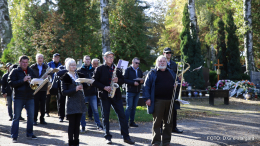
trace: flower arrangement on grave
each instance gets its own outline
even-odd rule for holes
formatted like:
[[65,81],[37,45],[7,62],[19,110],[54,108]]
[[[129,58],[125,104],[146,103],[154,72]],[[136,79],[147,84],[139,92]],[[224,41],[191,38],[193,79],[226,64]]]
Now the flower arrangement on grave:
[[189,86],[188,82],[183,81],[182,84],[182,85],[183,90],[187,90],[185,89]]
[[207,92],[208,94],[210,90],[216,90],[216,88],[209,86],[208,86],[206,90],[207,90]]

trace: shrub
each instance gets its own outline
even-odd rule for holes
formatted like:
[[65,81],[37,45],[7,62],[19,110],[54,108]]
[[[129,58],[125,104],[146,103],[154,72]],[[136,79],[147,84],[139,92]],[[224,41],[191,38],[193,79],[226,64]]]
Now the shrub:
[[217,75],[216,71],[210,71],[209,76],[209,81],[212,87],[213,86],[217,83]]

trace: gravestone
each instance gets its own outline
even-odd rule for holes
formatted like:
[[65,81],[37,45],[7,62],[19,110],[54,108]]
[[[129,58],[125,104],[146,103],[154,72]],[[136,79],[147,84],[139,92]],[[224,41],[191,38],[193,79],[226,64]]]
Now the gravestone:
[[204,68],[202,68],[203,72],[203,76],[205,83],[204,82],[204,86],[206,89],[209,85],[210,87],[209,76],[209,68],[202,67]]
[[256,72],[252,71],[250,75],[251,82],[253,82],[256,86],[257,89],[260,89],[260,72]]

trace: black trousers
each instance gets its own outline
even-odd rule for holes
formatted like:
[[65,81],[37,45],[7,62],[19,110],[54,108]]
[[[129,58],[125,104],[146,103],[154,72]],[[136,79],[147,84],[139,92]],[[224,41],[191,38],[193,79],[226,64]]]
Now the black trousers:
[[46,92],[47,91],[39,91],[36,95],[35,93],[34,100],[34,119],[35,123],[37,120],[38,114],[39,108],[40,110],[41,115],[40,117],[40,121],[44,121],[45,109]]
[[172,116],[173,120],[173,125],[172,129],[174,130],[177,126],[177,110],[175,109],[174,108]]
[[65,115],[65,108],[66,96],[63,96],[60,89],[59,88],[59,92],[57,96],[57,104],[58,114],[60,119],[64,119]]
[[51,95],[50,94],[46,96],[46,102],[45,105],[46,103],[45,109],[45,113],[50,113],[50,101]]
[[69,140],[78,140],[79,138],[80,125],[80,121],[82,116],[82,113],[77,113],[79,114],[73,114],[67,115],[69,121],[68,132],[68,136]]

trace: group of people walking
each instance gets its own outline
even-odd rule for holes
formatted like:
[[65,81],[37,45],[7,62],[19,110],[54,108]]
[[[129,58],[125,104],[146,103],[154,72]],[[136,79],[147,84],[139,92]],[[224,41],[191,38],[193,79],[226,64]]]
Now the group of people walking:
[[[44,54],[36,54],[36,63],[29,66],[29,58],[24,55],[19,58],[19,64],[16,68],[12,67],[10,63],[6,64],[8,71],[2,78],[2,93],[4,97],[8,98],[8,113],[12,121],[11,130],[11,135],[13,142],[17,142],[19,127],[19,121],[23,107],[27,110],[27,127],[26,136],[31,139],[37,139],[33,132],[33,125],[37,125],[38,112],[40,108],[40,124],[47,124],[44,118],[45,114],[48,118],[50,111],[49,107],[51,94],[57,94],[57,104],[60,123],[65,117],[69,120],[68,131],[68,145],[79,145],[80,124],[82,126],[81,131],[85,132],[87,107],[86,102],[93,113],[95,122],[98,130],[104,130],[104,137],[107,144],[112,144],[112,136],[110,132],[109,116],[111,105],[118,116],[122,138],[125,143],[132,144],[136,143],[129,137],[129,127],[139,127],[135,121],[135,113],[141,89],[143,90],[143,98],[145,98],[148,109],[148,113],[153,115],[152,140],[152,145],[170,145],[171,136],[171,132],[183,133],[177,129],[176,118],[177,114],[176,109],[180,108],[179,102],[175,101],[173,115],[170,123],[166,123],[169,112],[170,102],[174,94],[178,97],[177,92],[173,91],[174,86],[177,86],[176,81],[178,82],[180,78],[176,78],[177,64],[170,59],[173,51],[169,48],[164,48],[164,55],[159,56],[156,61],[156,67],[149,72],[144,80],[143,73],[139,67],[140,63],[140,59],[136,57],[132,59],[132,64],[123,72],[122,68],[117,68],[114,62],[115,53],[109,51],[104,54],[104,64],[99,65],[99,59],[91,59],[87,54],[83,58],[83,65],[78,70],[75,59],[70,58],[66,58],[64,67],[59,61],[60,56],[57,52],[53,56],[53,60],[47,64],[44,63]],[[52,76],[52,87],[51,92],[48,92],[48,84],[45,85],[33,96],[34,91],[30,86],[32,78],[46,78],[45,73],[48,68],[58,68],[59,72],[48,74]],[[125,83],[126,85],[126,108],[124,111],[122,96],[120,88],[112,89],[111,82],[116,83],[120,86]],[[86,78],[95,80],[92,84],[86,83],[80,83],[76,81],[79,78]],[[98,101],[100,101],[102,118],[101,124],[98,111]],[[109,97],[110,90],[115,90],[115,94],[113,98]],[[12,99],[14,104],[14,111],[12,114]]]

